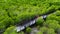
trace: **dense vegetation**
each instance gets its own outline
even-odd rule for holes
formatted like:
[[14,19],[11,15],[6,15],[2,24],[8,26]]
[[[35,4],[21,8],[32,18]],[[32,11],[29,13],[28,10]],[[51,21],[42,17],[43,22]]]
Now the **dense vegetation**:
[[[60,34],[60,0],[0,0],[0,30],[4,30],[3,34],[24,34],[24,32],[23,31],[18,33],[13,29],[17,26],[15,26],[16,24],[25,23],[25,22],[30,20],[37,16],[46,15],[44,14],[49,14],[47,17],[46,20],[45,20],[40,17],[37,19],[36,24],[36,25],[40,27],[39,30],[41,30],[37,33],[40,34]],[[31,28],[26,28],[26,32],[28,32],[28,34],[31,30]],[[48,13],[52,13],[50,14]],[[54,13],[53,14],[53,12],[54,12]],[[29,30],[30,30],[30,31],[29,32]]]

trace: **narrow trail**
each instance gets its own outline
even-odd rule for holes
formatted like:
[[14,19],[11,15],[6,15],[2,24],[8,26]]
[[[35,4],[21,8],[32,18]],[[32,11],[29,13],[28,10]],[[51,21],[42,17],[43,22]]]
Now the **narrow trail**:
[[[37,18],[41,17],[40,15],[39,17],[36,18],[28,22],[16,27],[17,32],[18,32],[25,29],[27,27],[32,25],[36,23]],[[45,20],[48,15],[55,12],[57,10],[52,10],[54,11],[48,12],[47,13],[42,15],[43,20],[44,19]],[[32,29],[34,29],[33,27]]]
[[[36,23],[37,18],[36,18],[33,20],[28,22],[16,27],[17,32],[18,32],[25,29],[27,27],[32,25]],[[43,20],[44,19],[46,19],[46,17],[50,14],[55,12],[55,9],[54,11],[48,12],[44,15],[42,15]],[[40,16],[40,17],[41,17],[41,16]]]
[[[22,23],[22,25],[18,25],[18,27],[16,24],[16,28],[15,28],[17,32],[18,32],[25,29],[25,28],[30,26],[35,25],[37,18],[41,17],[42,16],[43,19],[46,19],[47,16],[52,13],[56,12],[56,10],[54,9],[50,10],[48,10],[50,11],[44,14],[40,15],[38,16],[40,17],[34,18],[34,19],[29,21],[29,22]],[[36,29],[37,31],[37,28],[33,27],[32,30]],[[4,32],[4,30],[2,31],[0,31],[0,33]]]

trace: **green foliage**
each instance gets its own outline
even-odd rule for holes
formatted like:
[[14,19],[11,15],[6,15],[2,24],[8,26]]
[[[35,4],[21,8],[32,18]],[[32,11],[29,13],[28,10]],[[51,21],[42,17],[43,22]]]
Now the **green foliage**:
[[41,32],[44,34],[56,34],[54,30],[54,29],[49,28],[45,27],[41,27],[40,29],[40,33]]
[[60,16],[60,11],[58,10],[54,13],[56,16]]
[[47,20],[55,20],[60,21],[59,18],[60,16],[56,16],[55,14],[53,14],[49,15],[46,19]]
[[40,30],[42,32],[44,32],[49,28],[45,27],[41,27]]
[[[10,30],[15,28],[14,27],[12,27],[11,28],[8,26],[13,25],[14,26],[15,24],[17,24],[17,23],[24,23],[25,21],[28,21],[35,17],[35,16],[37,16],[37,15],[42,15],[47,13],[50,13],[50,12],[56,11],[54,14],[50,14],[50,15],[48,15],[48,17],[46,18],[46,22],[44,23],[45,26],[48,26],[49,28],[57,29],[60,26],[59,24],[60,24],[60,11],[58,11],[60,9],[60,0],[0,0],[0,29],[6,29],[6,28],[9,28],[5,31],[4,34],[8,34],[9,32],[10,34],[17,34],[14,29],[14,32],[10,33]],[[41,17],[38,18],[36,23],[37,25],[42,25],[43,21],[44,21]],[[30,28],[27,29],[27,32],[31,32],[29,31],[30,30]],[[52,29],[50,29],[48,32],[51,31]],[[43,34],[42,31],[41,34]],[[51,32],[50,34],[52,34]],[[6,31],[8,31],[6,32]],[[55,34],[53,33],[53,34]],[[57,11],[56,10],[57,10]],[[49,33],[48,33],[49,34]]]
[[14,28],[16,27],[14,26],[7,28],[6,31],[2,34],[18,34]]
[[9,23],[10,25],[9,21],[10,17],[8,16],[6,11],[4,10],[0,10],[0,29],[5,29],[6,27],[6,25],[7,27]]
[[42,34],[44,33],[40,31],[38,32],[36,33],[38,34]]
[[45,25],[46,27],[55,29],[55,30],[60,27],[59,22],[55,20],[48,20],[44,23],[44,27]]
[[56,34],[54,29],[48,29],[47,34]]
[[18,33],[20,34],[24,34],[24,32],[22,31],[20,32]]
[[46,20],[56,20],[56,18],[57,16],[53,14],[51,14],[47,16]]
[[[60,24],[60,17],[58,12],[60,11],[56,11],[56,12],[47,16],[46,20],[55,20],[59,22]],[[57,15],[57,13],[58,13],[58,14]]]
[[58,34],[60,34],[60,27],[56,29],[55,32]]
[[31,28],[29,26],[26,30],[27,33],[30,33],[31,32]]
[[[29,20],[37,15],[47,14],[45,13],[50,12],[49,10],[53,8],[54,10],[55,6],[51,6],[50,8],[50,4],[45,1],[47,0],[12,0],[14,1],[10,0],[5,0],[7,1],[3,0],[0,2],[1,7],[0,7],[2,10],[6,10],[6,12],[7,12],[9,17],[12,17],[9,19],[13,22],[10,24],[16,24],[25,20],[28,20]],[[24,2],[24,3],[23,4],[23,2]],[[42,8],[42,6],[43,6],[43,7]],[[27,18],[28,19],[26,19],[26,18]]]
[[38,17],[40,18],[37,18],[36,23],[38,25],[43,25],[44,19],[42,17]]
[[24,34],[24,32],[22,32],[22,31],[18,33],[15,28],[17,27],[13,26],[10,26],[12,27],[8,27],[3,34]]

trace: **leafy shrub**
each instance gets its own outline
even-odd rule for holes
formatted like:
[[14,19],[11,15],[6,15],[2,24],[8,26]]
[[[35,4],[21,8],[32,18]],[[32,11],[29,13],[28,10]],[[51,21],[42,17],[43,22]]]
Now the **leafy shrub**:
[[17,27],[13,26],[10,26],[12,27],[8,27],[3,34],[24,34],[24,32],[23,31],[19,32],[17,32],[15,28]]
[[44,34],[56,34],[54,30],[54,29],[49,28],[45,27],[41,27],[40,29],[40,33],[41,32]]
[[43,17],[39,17],[38,19],[37,17],[36,23],[37,25],[41,25],[42,26],[44,21]]
[[14,26],[7,28],[5,32],[3,33],[6,34],[17,34],[14,28],[16,27]]
[[47,26],[48,28],[52,28],[56,30],[58,27],[59,29],[59,25],[60,26],[58,21],[54,20],[47,20],[44,24],[44,26]]
[[56,16],[60,16],[60,11],[58,10],[54,13]]
[[59,22],[60,25],[60,16],[57,16],[60,14],[56,14],[57,12],[54,13],[47,16],[46,21],[49,20],[55,20]]
[[10,18],[9,16],[8,16],[6,11],[4,10],[0,10],[0,29],[5,29],[8,25],[9,27],[10,22],[9,24]]
[[24,34],[24,32],[22,31],[20,32],[18,33],[20,34]]
[[56,18],[57,16],[53,14],[51,14],[47,16],[46,20],[56,20]]
[[31,32],[31,28],[29,26],[26,30],[27,33],[30,33]]
[[48,29],[47,34],[56,34],[54,29]]
[[36,33],[38,34],[42,34],[44,33],[40,31],[38,32]]

